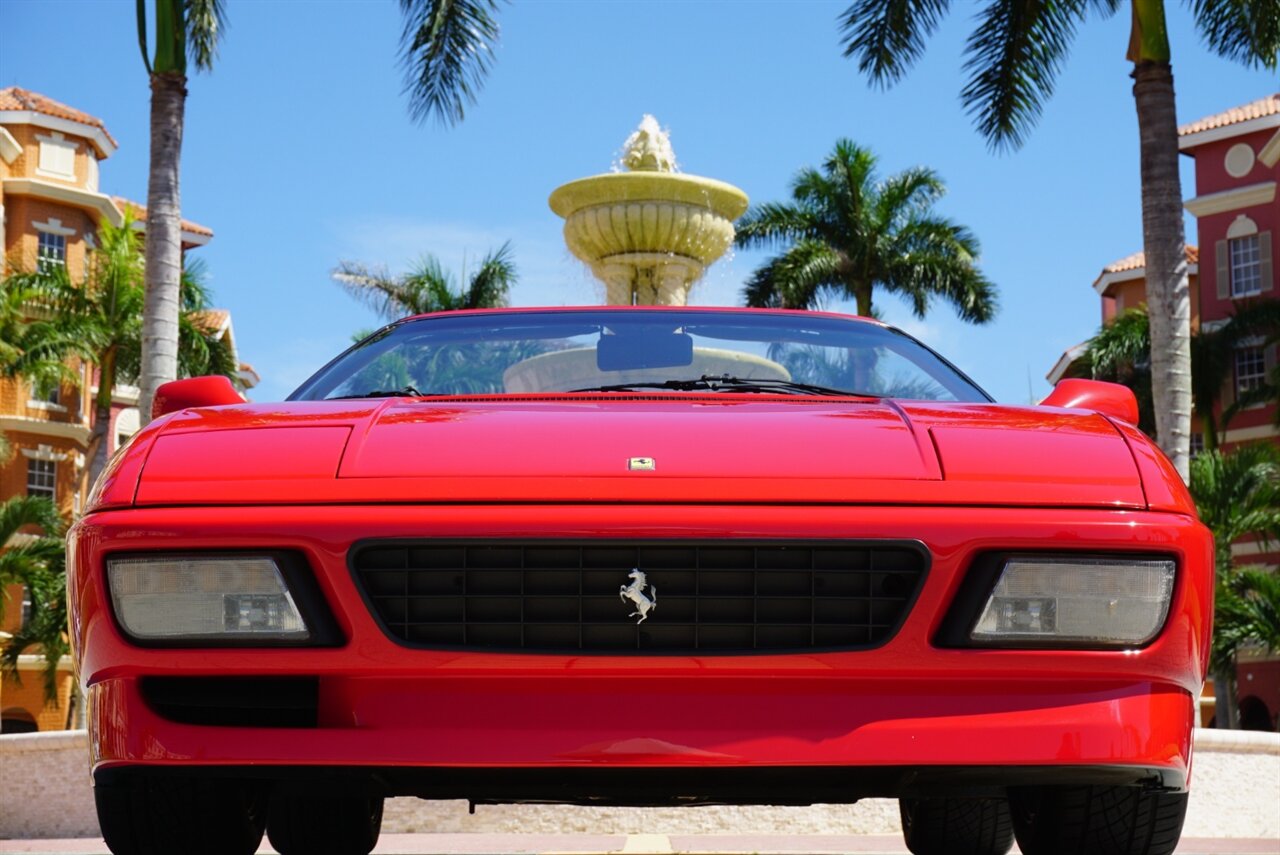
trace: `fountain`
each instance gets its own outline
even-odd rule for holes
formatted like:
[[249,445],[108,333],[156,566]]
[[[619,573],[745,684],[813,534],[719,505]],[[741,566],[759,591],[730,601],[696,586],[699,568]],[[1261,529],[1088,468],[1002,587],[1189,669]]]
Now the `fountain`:
[[589,265],[595,276],[606,284],[606,302],[610,305],[686,305],[690,287],[731,245],[735,236],[732,222],[746,211],[749,199],[740,189],[718,180],[678,173],[669,138],[651,115],[645,115],[639,127],[625,142],[622,163],[625,170],[579,179],[558,187],[549,197],[550,208],[565,220],[564,236],[570,252]]
[[[552,210],[565,219],[564,232],[567,247],[605,283],[607,305],[686,306],[690,288],[731,245],[734,238],[733,221],[747,211],[748,198],[740,189],[716,180],[678,173],[669,139],[652,116],[645,115],[638,129],[625,142],[622,163],[626,170],[579,179],[558,187],[549,197]],[[509,366],[503,377],[507,392],[533,392],[614,384],[659,382],[671,376],[670,367],[605,371],[598,363],[596,347],[547,352]],[[704,375],[790,379],[786,368],[764,357],[738,351],[696,346],[682,373],[694,378]]]

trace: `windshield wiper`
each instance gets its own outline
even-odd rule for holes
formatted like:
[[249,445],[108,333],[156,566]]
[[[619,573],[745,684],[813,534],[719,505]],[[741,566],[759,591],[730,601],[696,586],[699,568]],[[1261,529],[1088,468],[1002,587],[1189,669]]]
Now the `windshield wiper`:
[[337,400],[367,398],[386,397],[423,397],[422,393],[412,386],[406,386],[398,390],[378,390],[356,395],[337,396],[326,400]]
[[729,375],[703,375],[696,379],[673,379],[660,382],[642,382],[588,387],[570,390],[572,392],[621,392],[645,389],[656,389],[678,391],[754,392],[775,392],[812,395],[837,396],[875,397],[879,396],[811,384],[768,378],[742,378]]

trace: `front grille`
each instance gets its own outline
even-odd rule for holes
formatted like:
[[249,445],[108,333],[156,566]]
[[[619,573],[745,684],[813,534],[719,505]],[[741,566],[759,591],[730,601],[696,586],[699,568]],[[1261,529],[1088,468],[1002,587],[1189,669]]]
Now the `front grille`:
[[[637,651],[665,654],[864,649],[882,644],[897,630],[922,583],[928,555],[917,543],[769,543],[505,542],[434,542],[373,542],[356,546],[351,557],[355,580],[387,633],[407,645],[426,648],[618,653]],[[643,594],[654,603],[642,623],[632,614],[641,605],[623,598],[620,590],[637,581],[629,575],[633,569],[645,574]]]

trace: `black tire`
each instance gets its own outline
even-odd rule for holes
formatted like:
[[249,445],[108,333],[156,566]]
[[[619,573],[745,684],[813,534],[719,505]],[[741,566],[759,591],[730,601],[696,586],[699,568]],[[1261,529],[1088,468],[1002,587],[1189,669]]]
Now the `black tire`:
[[272,798],[267,826],[267,832],[271,845],[282,855],[367,855],[376,845],[381,829],[384,800],[382,796],[334,795],[280,791]]
[[1004,798],[902,798],[899,804],[906,847],[915,855],[1005,855],[1012,847],[1014,836],[1008,803]]
[[1187,794],[1149,791],[1137,787],[1074,786],[1019,789],[1011,790],[1010,803],[1017,843],[1026,855],[1074,855],[1087,852],[1091,855],[1171,855],[1177,846],[1187,807]]
[[262,841],[266,817],[266,801],[260,788],[251,784],[220,779],[204,780],[139,775],[119,783],[95,786],[94,792],[99,824],[107,846],[116,855],[253,855]]

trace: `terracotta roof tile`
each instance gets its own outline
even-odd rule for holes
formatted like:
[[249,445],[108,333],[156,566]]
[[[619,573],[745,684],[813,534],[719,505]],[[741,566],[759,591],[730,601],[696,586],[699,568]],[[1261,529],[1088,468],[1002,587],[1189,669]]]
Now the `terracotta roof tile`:
[[216,333],[223,329],[230,319],[230,312],[225,309],[212,308],[192,313],[190,317],[193,324],[208,333]]
[[[122,211],[127,207],[132,209],[135,219],[140,222],[145,222],[147,218],[147,210],[145,206],[124,197],[114,196],[113,200]],[[212,238],[213,232],[209,227],[184,219],[181,222],[182,230]]]
[[1178,131],[1180,136],[1184,136],[1240,123],[1262,117],[1280,113],[1280,92],[1202,119],[1180,127]]
[[[1105,266],[1102,271],[1102,275],[1111,274],[1145,268],[1145,253],[1140,251],[1131,255],[1113,262]],[[1192,264],[1198,264],[1198,246],[1188,244],[1185,248],[1187,263]]]
[[0,89],[0,111],[30,111],[98,128],[106,137],[113,147],[119,145],[106,128],[102,120],[42,95],[14,86]]

